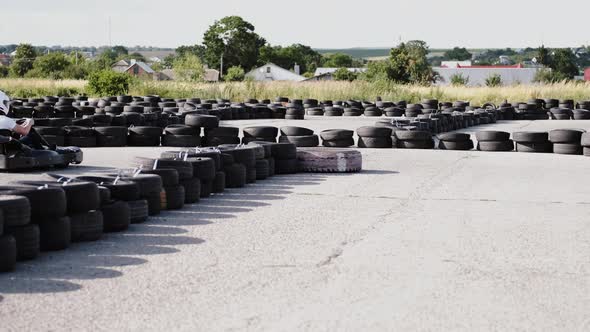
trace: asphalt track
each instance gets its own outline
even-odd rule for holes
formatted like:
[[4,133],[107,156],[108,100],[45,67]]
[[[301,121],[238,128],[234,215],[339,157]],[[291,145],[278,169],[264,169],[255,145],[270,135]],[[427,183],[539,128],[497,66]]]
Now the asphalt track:
[[[435,330],[493,331],[500,330],[589,331],[590,323],[590,157],[497,152],[384,149],[363,149],[364,172],[351,175],[304,174],[275,177],[240,189],[232,189],[183,210],[164,213],[123,233],[106,235],[100,242],[75,244],[67,251],[43,253],[39,259],[18,265],[16,272],[0,275],[0,331],[76,330],[145,331],[178,330],[191,331],[250,330],[284,331]],[[85,164],[65,171],[70,174],[101,171],[114,167],[130,167],[129,160],[136,155],[155,156],[167,148],[85,148]],[[314,129],[349,128],[373,123],[375,119],[313,118],[303,121],[262,120],[229,122],[224,125],[298,125]],[[513,121],[471,128],[465,131],[496,129],[509,131],[563,128],[590,128],[590,121]],[[38,175],[0,174],[1,183]]]

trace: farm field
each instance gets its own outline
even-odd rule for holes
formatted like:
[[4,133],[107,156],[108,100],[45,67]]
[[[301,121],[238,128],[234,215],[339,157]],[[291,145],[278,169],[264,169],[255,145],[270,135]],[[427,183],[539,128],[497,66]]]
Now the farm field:
[[[192,97],[209,98],[225,98],[237,101],[249,98],[262,99],[273,99],[278,96],[293,98],[313,98],[321,100],[373,100],[380,95],[384,100],[416,102],[424,98],[432,98],[444,101],[466,100],[475,105],[491,102],[497,104],[505,100],[512,102],[526,101],[532,98],[547,98],[585,100],[590,99],[590,83],[561,83],[538,85],[520,85],[496,87],[480,87],[403,85],[381,82],[370,83],[362,81],[348,82],[333,81],[300,83],[280,82],[265,83],[257,82],[225,83],[189,83],[166,81],[137,81],[130,87],[129,95],[158,95],[169,98],[188,98]],[[39,97],[49,95],[75,95],[84,94],[86,81],[78,80],[65,80],[61,81],[40,79],[0,79],[0,89],[13,97]]]

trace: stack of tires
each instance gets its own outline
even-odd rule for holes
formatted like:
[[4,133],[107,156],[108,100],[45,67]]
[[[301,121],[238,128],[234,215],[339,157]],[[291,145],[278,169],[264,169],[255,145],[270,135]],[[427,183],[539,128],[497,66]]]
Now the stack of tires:
[[257,178],[256,163],[256,149],[252,146],[248,147],[237,145],[220,145],[219,148],[222,153],[230,154],[233,157],[234,163],[242,164],[246,170],[246,183],[255,183]]
[[480,131],[476,133],[476,139],[478,142],[477,146],[477,150],[482,151],[514,151],[514,144],[510,137],[510,133],[499,131]]
[[518,152],[535,153],[551,153],[553,150],[553,144],[549,140],[549,136],[547,132],[513,132],[513,140],[516,146],[515,150]]
[[315,147],[319,145],[319,139],[317,135],[315,135],[313,130],[305,128],[299,127],[287,126],[280,129],[281,136],[279,136],[279,143],[291,143],[298,147]]
[[274,176],[275,170],[275,161],[272,157],[272,145],[277,143],[264,142],[260,141],[255,141],[248,143],[248,146],[258,146],[262,148],[264,153],[261,158],[259,150],[257,153],[256,168],[257,176],[257,180],[263,180],[269,177]]
[[324,110],[324,109],[320,107],[315,106],[306,109],[306,114],[312,116],[323,116],[325,111]]
[[[17,185],[13,186],[4,186],[0,187],[0,196],[10,195],[23,196],[27,199],[5,198],[1,199],[12,201],[8,204],[14,208],[21,208],[25,210],[30,206],[30,222],[36,226],[29,226],[24,230],[19,230],[27,234],[22,234],[24,237],[20,245],[17,237],[17,251],[26,252],[26,256],[33,258],[37,256],[39,249],[46,251],[57,250],[61,250],[69,247],[71,240],[71,227],[70,220],[66,215],[67,211],[65,191],[62,188],[50,186],[44,187]],[[14,212],[5,210],[8,206],[4,204],[3,209],[6,217]],[[33,239],[34,235],[38,230],[39,238],[38,243]],[[26,224],[19,223],[21,227]]]
[[584,108],[585,109],[576,109],[572,110],[572,116],[574,120],[586,120],[590,119],[590,112],[589,110]]
[[557,129],[549,132],[549,140],[553,145],[553,153],[559,154],[576,155],[581,155],[583,151],[581,141],[582,136],[585,132],[584,130],[570,129]]
[[216,127],[218,128],[205,129],[205,135],[203,141],[203,146],[212,147],[224,144],[240,144],[239,132],[239,128],[235,127]]
[[550,111],[551,119],[558,120],[570,120],[572,116],[572,112],[571,109],[565,108],[561,108],[557,107],[555,108],[551,108]]
[[360,107],[360,105],[356,106],[354,105],[349,106],[351,107],[347,107],[343,109],[343,111],[342,115],[344,116],[348,116],[357,117],[363,115],[363,111]]
[[81,182],[59,183],[52,179],[47,181],[23,181],[19,184],[34,186],[36,187],[43,186],[55,187],[61,189],[65,192],[67,211],[67,215],[70,220],[71,238],[71,242],[95,241],[101,238],[103,233],[104,227],[103,215],[100,209],[100,195],[98,185],[92,182]]
[[379,127],[365,126],[357,129],[357,135],[359,136],[357,146],[360,148],[392,148],[393,144],[392,135],[392,129],[387,127]]
[[277,143],[271,145],[271,155],[275,162],[275,174],[293,174],[297,172],[297,149],[295,145],[290,143]]
[[97,142],[96,133],[94,129],[84,127],[74,126],[64,126],[65,134],[65,142],[64,142],[66,146],[89,147],[97,147]]
[[422,111],[422,105],[420,104],[408,104],[405,110],[405,116],[411,118],[416,117],[421,114],[423,114]]
[[404,115],[405,110],[402,108],[394,106],[390,107],[385,108],[383,112],[386,117],[400,117],[403,115]]
[[177,170],[173,168],[158,168],[156,169],[142,171],[143,174],[151,174],[160,176],[162,183],[162,190],[160,193],[160,205],[161,209],[172,210],[180,209],[184,206],[185,198],[185,189],[179,182],[179,174]]
[[169,125],[164,129],[164,133],[161,138],[162,146],[177,147],[196,147],[201,145],[201,139],[200,135],[201,129],[200,127],[193,127],[185,125],[175,124],[177,125]]
[[223,167],[223,171],[225,175],[225,188],[240,188],[245,186],[246,184],[247,169],[243,164],[239,163],[235,163],[234,159],[232,154],[222,153],[221,156]]
[[2,195],[0,198],[0,272],[13,271],[17,260],[26,260],[35,258],[38,254],[40,249],[40,235],[39,226],[31,223],[31,209],[30,204],[27,198],[20,196]]
[[343,116],[346,110],[339,106],[328,106],[324,108],[324,112],[323,115],[326,116]]
[[243,135],[242,144],[247,144],[253,141],[277,142],[278,128],[274,127],[262,126],[256,127],[249,127],[243,128]]
[[94,129],[96,136],[96,146],[101,147],[122,147],[127,145],[128,130],[127,127],[121,126],[105,126],[103,127],[95,127]]
[[285,115],[285,119],[292,120],[304,120],[305,115],[305,111],[303,107],[302,102],[301,100],[292,100],[291,103],[287,104],[286,114]]
[[461,150],[465,151],[474,149],[474,145],[469,134],[461,133],[445,133],[438,136],[439,140],[438,148],[445,150]]
[[332,147],[337,148],[335,147],[343,148],[353,146],[355,143],[353,136],[354,136],[354,131],[351,130],[333,129],[331,130],[325,130],[320,133],[320,136],[322,140],[322,145],[325,147]]
[[88,175],[86,176],[80,176],[76,178],[78,180],[96,183],[109,189],[110,191],[111,199],[125,202],[129,208],[130,216],[129,214],[131,224],[142,223],[146,221],[149,215],[148,202],[146,199],[142,199],[140,187],[137,183],[129,181],[120,180],[107,176],[96,176]]
[[184,202],[189,204],[198,202],[199,198],[208,198],[213,192],[213,186],[216,175],[216,163],[212,158],[206,157],[190,157],[185,160],[193,166],[193,177],[190,181],[180,182],[180,184],[184,186],[186,192],[193,191],[200,193],[193,202]]
[[383,115],[382,111],[379,108],[372,105],[364,108],[364,116],[369,117],[379,117]]
[[65,139],[66,131],[59,127],[39,127],[35,126],[36,132],[43,136],[49,144],[54,144],[58,146],[65,146]]
[[[136,157],[133,163],[143,169],[148,170],[156,171],[172,169],[176,171],[177,175],[177,178],[173,178],[168,181],[163,180],[163,184],[166,198],[166,205],[168,209],[180,209],[186,201],[193,202],[197,200],[200,196],[200,188],[191,187],[187,189],[184,185],[194,184],[193,177],[193,168],[192,164],[186,161],[173,159],[164,158],[156,159]],[[169,185],[164,184],[167,181]],[[151,171],[147,171],[148,175]],[[167,175],[171,177],[175,175]]]
[[[132,182],[136,183],[139,187],[140,195],[140,199],[146,200],[148,205],[148,215],[152,216],[160,214],[162,208],[161,205],[161,194],[163,187],[162,179],[160,176],[153,174],[140,174],[132,176],[120,176],[120,180]],[[108,174],[112,177],[116,177],[116,174]]]
[[160,146],[160,141],[162,134],[162,130],[160,127],[144,126],[139,126],[135,127],[129,127],[129,134],[127,142],[129,146],[143,146],[147,147]]
[[430,132],[429,131],[415,130],[395,130],[393,134],[395,141],[391,144],[398,148],[413,149],[433,149],[435,144]]
[[215,128],[219,127],[219,118],[215,116],[210,115],[206,115],[194,113],[190,113],[186,115],[184,120],[186,125],[196,128],[200,131],[200,128],[204,128],[206,130]]

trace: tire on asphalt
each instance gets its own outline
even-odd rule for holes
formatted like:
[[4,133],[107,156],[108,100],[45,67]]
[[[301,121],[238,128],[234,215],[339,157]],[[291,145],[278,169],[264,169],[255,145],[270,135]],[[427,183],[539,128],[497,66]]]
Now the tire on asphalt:
[[[12,235],[16,241],[16,245],[17,259],[19,261],[30,260],[35,258],[39,255],[40,251],[40,233],[39,226],[34,224],[29,224],[29,225],[13,227],[8,227],[5,231],[5,235]],[[0,252],[0,256],[2,255]]]
[[103,232],[118,232],[122,231],[127,230],[130,224],[130,211],[129,206],[127,202],[121,201],[113,201],[102,205],[100,209],[103,217]]
[[393,144],[392,138],[389,136],[387,137],[359,137],[357,145],[360,148],[392,148]]
[[553,153],[558,154],[575,155],[579,155],[583,154],[583,151],[582,146],[577,143],[553,143]]
[[307,148],[298,150],[298,170],[303,172],[318,173],[338,173],[359,172],[362,168],[362,156],[360,152],[356,150],[344,149],[336,149]]
[[317,135],[309,135],[307,136],[279,136],[279,142],[282,143],[291,143],[295,145],[297,147],[317,147],[319,144],[319,139]]
[[535,153],[549,153],[553,152],[553,145],[550,141],[538,142],[520,142],[516,141],[515,148],[516,152]]
[[438,148],[444,150],[462,150],[464,151],[471,150],[475,147],[472,140],[464,141],[444,141],[440,140]]
[[102,236],[104,230],[103,215],[100,210],[92,210],[84,213],[73,214],[68,217],[70,217],[71,231],[71,242],[83,242],[99,240]]
[[[510,133],[506,132],[498,131],[480,131],[476,132],[476,139],[478,142],[487,141],[508,141],[510,138]],[[506,142],[505,146],[509,145]],[[494,144],[489,145],[493,147]]]
[[69,217],[46,218],[39,224],[40,232],[40,243],[41,251],[52,251],[63,250],[69,247],[71,240],[71,226]]
[[487,151],[491,152],[496,151],[513,151],[514,149],[514,144],[512,140],[506,140],[502,141],[478,141],[477,148],[477,150],[482,151]]

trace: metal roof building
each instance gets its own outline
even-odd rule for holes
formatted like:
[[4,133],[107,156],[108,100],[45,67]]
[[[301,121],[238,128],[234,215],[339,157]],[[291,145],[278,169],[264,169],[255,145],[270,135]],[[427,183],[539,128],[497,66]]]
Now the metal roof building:
[[466,78],[468,78],[467,86],[485,86],[485,80],[489,77],[496,74],[500,75],[503,85],[522,84],[528,84],[533,83],[535,76],[542,67],[538,67],[526,68],[521,65],[507,66],[460,66],[460,65],[454,68],[442,67],[434,67],[433,70],[438,73],[440,78],[436,83],[438,85],[451,85],[451,78],[455,75],[461,75]]

